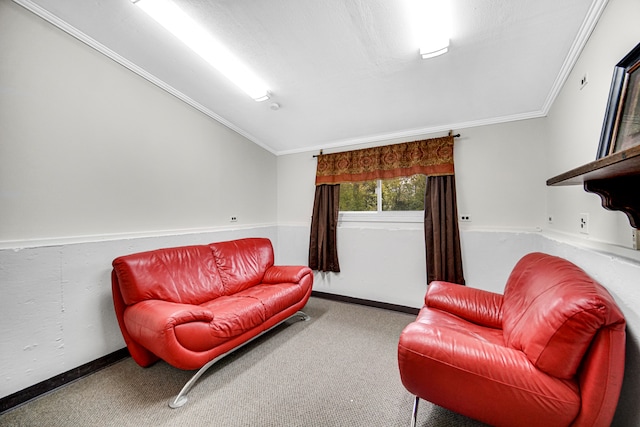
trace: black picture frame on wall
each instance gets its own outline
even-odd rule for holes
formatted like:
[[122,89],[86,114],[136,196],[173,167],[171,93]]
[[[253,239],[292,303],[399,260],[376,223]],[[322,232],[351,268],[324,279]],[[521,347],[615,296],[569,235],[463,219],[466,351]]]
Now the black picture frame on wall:
[[612,81],[596,159],[602,158],[606,156],[640,144],[640,43],[631,51],[615,66]]

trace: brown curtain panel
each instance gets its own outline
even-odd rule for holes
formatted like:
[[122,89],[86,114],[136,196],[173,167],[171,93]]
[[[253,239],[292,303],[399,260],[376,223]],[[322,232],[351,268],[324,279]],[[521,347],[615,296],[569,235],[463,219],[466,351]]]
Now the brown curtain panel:
[[428,176],[425,194],[425,207],[424,228],[426,251],[427,284],[435,280],[445,281],[465,285],[463,274],[462,261],[457,214],[457,207],[454,175],[445,176]]
[[309,255],[309,267],[314,270],[329,272],[340,272],[340,268],[338,260],[337,243],[337,228],[339,208],[339,196],[340,184],[329,185],[324,184],[316,186],[310,236]]

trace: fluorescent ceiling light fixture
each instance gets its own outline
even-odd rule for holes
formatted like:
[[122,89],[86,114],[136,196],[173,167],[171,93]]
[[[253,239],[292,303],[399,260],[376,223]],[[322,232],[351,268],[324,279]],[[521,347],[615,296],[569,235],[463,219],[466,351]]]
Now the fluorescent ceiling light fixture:
[[228,49],[210,35],[205,29],[190,18],[170,0],[130,0],[179,39],[211,65],[219,71],[256,101],[263,101],[269,98],[269,92],[265,83],[240,62]]
[[419,46],[420,55],[425,59],[441,55],[447,52],[449,46],[451,30],[451,9],[450,2],[446,0],[407,0],[409,17],[413,31],[415,43]]

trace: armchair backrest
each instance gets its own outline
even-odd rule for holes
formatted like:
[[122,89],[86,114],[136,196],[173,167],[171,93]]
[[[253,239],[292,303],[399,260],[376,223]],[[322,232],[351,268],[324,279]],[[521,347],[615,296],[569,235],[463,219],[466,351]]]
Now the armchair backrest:
[[575,376],[591,343],[598,332],[605,327],[624,332],[625,324],[624,316],[607,290],[587,275],[583,270],[564,259],[541,253],[533,253],[525,256],[515,266],[506,284],[503,301],[503,333],[506,344],[525,353],[531,362],[539,369],[556,377],[568,379]]

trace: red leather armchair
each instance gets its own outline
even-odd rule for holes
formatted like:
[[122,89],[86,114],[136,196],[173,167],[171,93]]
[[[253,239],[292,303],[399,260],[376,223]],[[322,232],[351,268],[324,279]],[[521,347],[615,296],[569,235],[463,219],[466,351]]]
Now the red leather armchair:
[[417,403],[422,399],[485,423],[496,426],[609,426],[614,415],[623,379],[625,350],[625,319],[610,294],[578,267],[564,259],[540,253],[532,253],[522,258],[514,268],[507,282],[503,295],[445,282],[431,282],[425,297],[425,303],[416,320],[405,328],[399,340],[398,357],[401,380],[406,389],[416,396],[412,425],[416,422]]

